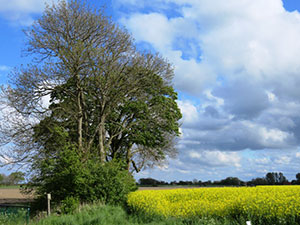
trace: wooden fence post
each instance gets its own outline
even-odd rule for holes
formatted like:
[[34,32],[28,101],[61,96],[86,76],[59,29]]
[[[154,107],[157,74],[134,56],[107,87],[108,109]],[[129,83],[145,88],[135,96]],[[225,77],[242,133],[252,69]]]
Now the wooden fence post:
[[47,194],[47,215],[50,216],[51,212],[51,208],[50,204],[51,198],[51,194]]

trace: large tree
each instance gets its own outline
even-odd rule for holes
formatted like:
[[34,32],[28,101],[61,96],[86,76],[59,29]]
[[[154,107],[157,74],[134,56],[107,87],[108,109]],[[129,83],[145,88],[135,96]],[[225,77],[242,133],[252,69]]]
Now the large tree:
[[1,156],[7,158],[11,162],[23,162],[32,164],[39,160],[53,157],[68,146],[75,150],[84,162],[90,157],[95,157],[103,164],[108,161],[115,160],[124,161],[128,170],[133,169],[138,172],[146,166],[151,166],[161,162],[168,156],[176,155],[174,144],[179,132],[178,120],[182,117],[176,102],[178,96],[172,87],[171,81],[174,74],[171,65],[164,59],[156,54],[138,52],[129,33],[115,24],[101,11],[96,11],[84,3],[74,0],[68,2],[61,0],[58,4],[47,7],[42,17],[35,22],[26,32],[28,40],[26,53],[33,55],[34,59],[31,64],[16,69],[12,74],[11,84],[2,88],[2,105],[7,105],[10,111],[10,117],[2,118],[0,140],[3,146],[9,144],[9,149]]

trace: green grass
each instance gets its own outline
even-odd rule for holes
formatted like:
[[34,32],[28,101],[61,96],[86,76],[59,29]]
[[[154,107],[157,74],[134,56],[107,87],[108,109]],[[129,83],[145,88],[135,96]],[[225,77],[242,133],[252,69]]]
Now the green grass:
[[0,189],[19,189],[20,187],[20,185],[0,185]]
[[66,215],[56,216],[54,215],[36,222],[31,222],[30,225],[188,225],[186,224],[193,225],[199,224],[204,225],[234,225],[241,224],[236,221],[225,219],[217,219],[209,218],[189,220],[183,220],[171,218],[167,219],[156,217],[149,217],[141,215],[131,215],[127,213],[122,207],[113,206],[95,205],[87,205],[82,209],[72,215]]
[[[243,218],[239,218],[235,219],[231,218],[196,218],[187,220],[171,218],[151,217],[145,215],[129,214],[122,207],[116,206],[107,206],[99,204],[93,205],[87,205],[83,207],[79,210],[73,214],[65,215],[53,215],[43,219],[37,220],[36,221],[32,220],[28,225],[199,225],[238,225],[242,224],[246,225],[246,220]],[[0,225],[20,225],[26,224],[24,218],[25,217],[20,217],[10,218],[4,215],[0,216]],[[252,224],[260,224],[265,225],[270,224],[278,224],[293,225],[299,224],[293,220],[289,221],[273,221],[269,222],[263,221],[258,219],[258,220],[252,222]]]
[[0,225],[22,225],[26,224],[27,219],[26,214],[28,213],[24,210],[22,210],[18,212],[20,213],[14,214],[5,214],[1,213],[0,216]]

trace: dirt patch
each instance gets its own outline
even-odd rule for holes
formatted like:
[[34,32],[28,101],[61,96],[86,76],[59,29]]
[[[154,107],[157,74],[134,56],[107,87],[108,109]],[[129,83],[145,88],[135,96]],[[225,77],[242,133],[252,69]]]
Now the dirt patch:
[[0,204],[5,204],[20,203],[27,203],[32,201],[33,199],[32,195],[25,195],[21,193],[19,189],[7,189],[1,188],[0,191]]
[[18,199],[24,199],[33,198],[29,195],[23,195],[20,191],[19,189],[0,189],[0,199],[11,199],[9,198]]

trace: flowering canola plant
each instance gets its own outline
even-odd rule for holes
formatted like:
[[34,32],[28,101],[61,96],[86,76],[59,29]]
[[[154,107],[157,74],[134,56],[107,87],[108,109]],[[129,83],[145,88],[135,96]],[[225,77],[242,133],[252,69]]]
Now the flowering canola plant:
[[234,187],[212,188],[179,189],[165,190],[146,190],[133,192],[128,195],[128,205],[133,211],[142,212],[151,215],[158,215],[166,217],[191,218],[195,217],[218,216],[226,216],[249,215],[267,218],[277,218],[300,217],[300,186],[259,186],[257,187]]

